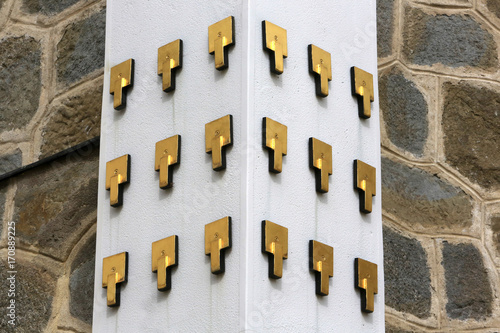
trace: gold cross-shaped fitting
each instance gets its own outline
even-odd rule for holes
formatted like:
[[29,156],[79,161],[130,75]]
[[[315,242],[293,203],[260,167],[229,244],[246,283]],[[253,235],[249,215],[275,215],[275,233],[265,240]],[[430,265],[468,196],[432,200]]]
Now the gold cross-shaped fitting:
[[158,75],[162,75],[162,87],[163,91],[168,92],[175,90],[175,73],[174,73],[177,69],[182,67],[183,43],[181,39],[178,39],[174,41],[163,46],[158,49],[158,66],[157,71]]
[[128,255],[127,251],[117,254],[107,257],[103,259],[102,286],[103,288],[107,288],[107,306],[112,307],[119,306],[120,302],[120,288],[116,285],[127,281]]
[[378,293],[377,265],[368,261],[356,257],[355,262],[355,285],[360,289],[361,299],[361,310],[364,312],[369,312],[369,313],[374,311],[374,294]]
[[235,39],[234,30],[234,16],[230,16],[222,20],[209,26],[208,31],[208,38],[209,54],[215,54],[215,68],[218,70],[222,70],[228,67],[228,55],[227,50],[225,50],[226,47],[234,44]]
[[170,268],[178,265],[178,235],[174,235],[169,237],[162,239],[152,243],[152,271],[157,273],[157,289],[160,291],[165,291],[171,289],[171,275]]
[[332,174],[332,146],[326,143],[315,138],[310,138],[309,143],[309,155],[310,167],[315,169],[316,177],[316,190],[319,192],[324,193],[328,192],[329,188],[329,178],[328,176]]
[[267,117],[263,117],[263,144],[269,151],[269,171],[271,172],[278,173],[282,172],[282,164],[283,158],[282,156],[287,154],[287,126],[286,126]]
[[376,168],[373,167],[359,160],[354,160],[354,169],[356,182],[355,187],[358,189],[360,198],[360,211],[366,213],[372,213],[372,196],[376,196]]
[[124,183],[128,183],[130,178],[130,154],[126,154],[117,158],[106,163],[106,177],[105,184],[106,190],[110,190],[110,205],[114,207],[121,206],[123,203],[123,191],[122,187]]
[[334,271],[334,258],[333,254],[334,252],[333,247],[329,246],[325,244],[314,240],[310,240],[309,245],[310,269],[316,272],[316,294],[323,296],[327,296],[329,293],[329,277],[333,277]]
[[309,71],[315,75],[316,87],[316,92],[317,96],[324,97],[328,96],[329,92],[328,85],[328,81],[332,81],[331,55],[330,53],[312,44],[308,45],[309,65]]
[[205,225],[205,254],[210,255],[211,267],[211,272],[214,274],[222,274],[225,270],[225,259],[223,251],[226,249],[231,247],[231,217],[228,216]]
[[205,133],[206,153],[212,153],[212,164],[213,170],[218,171],[222,170],[226,168],[226,155],[223,148],[228,145],[232,145],[233,140],[232,119],[232,115],[227,115],[205,125]]
[[114,95],[113,100],[113,105],[116,110],[123,109],[126,104],[126,87],[133,85],[134,59],[129,59],[111,68],[110,75],[110,94]]
[[271,65],[271,72],[278,74],[282,74],[284,70],[284,63],[283,59],[287,57],[288,54],[287,49],[287,31],[284,29],[268,21],[262,21],[263,37],[264,49],[269,51],[270,55]]
[[373,75],[361,69],[356,67],[352,67],[351,70],[352,92],[353,95],[358,97],[358,109],[359,117],[364,118],[371,118],[371,107],[370,103],[374,101]]
[[271,278],[278,279],[282,277],[283,273],[283,259],[287,259],[288,255],[288,229],[284,227],[267,220],[263,220],[262,223],[262,252],[269,254],[269,277]]
[[156,143],[155,156],[155,170],[159,172],[159,187],[163,189],[172,187],[173,183],[172,179],[173,177],[171,169],[173,165],[180,163],[180,149],[181,135],[175,135],[163,140]]

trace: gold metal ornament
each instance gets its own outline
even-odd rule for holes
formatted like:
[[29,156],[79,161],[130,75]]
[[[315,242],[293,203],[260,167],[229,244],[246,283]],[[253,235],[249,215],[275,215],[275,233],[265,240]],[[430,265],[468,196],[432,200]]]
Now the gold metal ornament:
[[370,313],[374,311],[374,294],[378,293],[378,277],[377,265],[368,261],[356,257],[355,262],[355,286],[360,289],[361,303],[361,311]]
[[120,306],[120,289],[118,285],[119,284],[127,281],[128,257],[128,252],[124,252],[107,257],[103,259],[103,264],[102,287],[107,289],[107,306],[111,307]]
[[228,67],[228,53],[226,47],[233,45],[235,41],[234,26],[234,16],[230,16],[222,20],[209,26],[208,30],[208,34],[209,54],[214,54],[215,58],[215,68],[218,70],[222,70]]
[[284,63],[283,59],[287,58],[288,54],[287,49],[287,31],[284,29],[268,21],[262,21],[263,43],[264,50],[268,51],[270,55],[271,67],[271,72],[278,74],[282,74],[284,70]]
[[152,243],[152,272],[157,272],[157,289],[161,291],[171,290],[171,268],[178,265],[178,235],[174,235],[169,237],[162,239]]
[[105,184],[106,190],[110,190],[110,205],[114,207],[121,206],[123,203],[123,184],[129,182],[130,178],[130,158],[131,160],[129,153],[110,161],[106,163],[106,177]]
[[126,104],[126,87],[133,85],[134,69],[134,59],[129,59],[111,68],[110,75],[110,94],[114,95],[114,101],[113,105],[116,110],[119,110],[124,108]]
[[327,296],[329,293],[329,278],[334,276],[334,248],[325,244],[314,240],[309,240],[309,247],[310,269],[315,271],[316,290],[316,294],[323,296]]
[[211,256],[211,272],[214,274],[220,274],[225,272],[225,263],[224,250],[231,247],[231,217],[228,216],[213,222],[205,225],[205,254]]
[[212,154],[212,164],[213,170],[218,171],[222,170],[226,168],[226,156],[224,147],[233,144],[233,136],[232,115],[227,115],[205,125],[205,133],[206,153]]
[[283,158],[282,156],[287,154],[287,126],[284,125],[267,117],[263,117],[263,146],[269,150],[269,171],[275,173],[282,173],[282,164]]
[[374,101],[374,96],[373,75],[363,70],[356,67],[351,67],[352,96],[358,96],[358,107],[359,117],[367,119],[371,117],[371,107],[370,103]]
[[158,49],[158,63],[157,74],[162,76],[162,87],[163,91],[168,92],[175,90],[175,73],[178,69],[182,67],[183,47],[183,43],[181,39],[178,39],[174,41],[163,46]]
[[328,81],[332,81],[331,55],[330,53],[312,44],[308,45],[309,65],[309,69],[311,73],[315,76],[316,86],[316,95],[320,97],[324,97],[328,96],[329,92],[328,85]]
[[156,143],[155,156],[155,171],[159,171],[159,187],[163,189],[172,187],[173,183],[172,179],[173,177],[173,173],[172,169],[173,165],[180,163],[181,137],[180,135],[175,135],[164,140],[160,141]]
[[316,191],[323,193],[328,192],[329,188],[329,177],[332,173],[332,146],[326,143],[315,138],[310,137],[309,142],[309,160],[311,168],[315,169],[316,179]]
[[265,219],[262,223],[262,253],[268,253],[269,257],[269,277],[275,279],[281,278],[283,274],[283,259],[288,259],[288,228],[279,225]]
[[373,167],[359,160],[354,160],[355,186],[359,192],[360,207],[360,211],[364,213],[372,213],[372,196],[376,196],[376,168]]

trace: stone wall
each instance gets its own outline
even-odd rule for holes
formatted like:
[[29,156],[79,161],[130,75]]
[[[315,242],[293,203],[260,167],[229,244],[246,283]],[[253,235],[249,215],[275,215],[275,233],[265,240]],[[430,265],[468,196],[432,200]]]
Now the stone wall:
[[[387,332],[497,332],[500,327],[499,269],[500,264],[500,100],[498,55],[500,39],[500,2],[496,0],[377,0],[378,15],[379,83],[381,113],[386,309]],[[104,53],[105,0],[0,0],[0,164],[0,175],[51,156],[99,135]],[[7,222],[16,221],[17,250],[16,255],[17,281],[18,332],[91,332],[94,267],[98,145],[90,145],[0,181],[0,281],[7,279]],[[0,331],[12,331],[5,321],[6,283],[0,283]]]
[[386,320],[387,332],[498,332],[500,327],[499,284],[500,258],[500,76],[498,59],[500,36],[500,2],[496,0],[377,0],[378,15],[379,90],[382,124],[382,201],[384,224],[384,245]]
[[[105,16],[105,0],[0,0],[0,109],[0,176],[49,157],[49,161],[0,181],[0,288],[0,332],[91,332],[92,316],[97,197],[97,183],[99,148],[97,144],[91,144],[55,159],[50,156],[99,136],[104,56]],[[7,296],[7,265],[8,221],[16,221],[16,301],[17,317],[15,330],[7,323],[6,310],[9,300]]]

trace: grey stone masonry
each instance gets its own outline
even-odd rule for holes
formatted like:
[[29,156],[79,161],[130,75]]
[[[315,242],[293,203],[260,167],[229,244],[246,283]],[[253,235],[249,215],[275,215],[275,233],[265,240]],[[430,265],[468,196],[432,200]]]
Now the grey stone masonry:
[[393,40],[394,24],[394,8],[395,0],[377,0],[377,41],[378,57],[384,57],[388,56],[392,54],[392,44]]
[[[15,294],[15,298],[11,298],[7,297],[10,283],[7,283],[7,278],[13,276],[7,272],[9,271],[7,264],[3,259],[0,264],[0,279],[2,282],[0,289],[2,295],[0,302],[1,313],[3,318],[0,321],[0,331],[5,332],[44,332],[50,318],[52,307],[52,302],[54,298],[56,289],[57,276],[44,266],[39,264],[23,260],[19,260],[21,256],[17,256],[15,280],[16,281]],[[15,299],[16,309],[16,322],[15,329],[7,322],[6,311],[10,299]]]
[[97,186],[98,149],[93,149],[80,155],[76,153],[64,156],[59,159],[23,174],[17,181],[17,191],[15,196],[14,219],[17,223],[16,228],[19,248],[35,247],[39,252],[61,261],[65,261],[74,245],[78,242],[79,238],[95,221]]
[[[102,97],[105,33],[106,0],[0,0],[0,178],[11,171],[18,170],[16,174],[0,181],[0,280],[0,309],[0,332],[92,332],[93,292],[99,149],[98,144],[89,145],[54,160],[51,156],[72,147],[99,136]],[[16,297],[17,319],[15,329],[6,323],[6,308],[8,300],[5,263],[8,243],[7,222],[16,222]],[[45,158],[49,161],[33,168],[20,169]]]
[[0,156],[0,175],[4,174],[5,173],[16,169],[22,166],[22,151],[18,148],[12,153]]
[[398,311],[410,313],[420,318],[426,318],[430,316],[431,302],[430,268],[427,263],[427,256],[422,246],[418,240],[405,237],[385,226],[383,235],[384,255],[385,301],[385,303]]
[[487,7],[489,11],[490,11],[499,18],[500,18],[500,2],[497,0],[487,0]]
[[461,231],[468,228],[472,225],[472,208],[471,197],[461,189],[450,184],[436,175],[417,168],[411,168],[405,165],[386,158],[382,158],[382,204],[384,211],[391,214],[407,226],[416,230],[422,230],[438,232],[444,232]]
[[[500,0],[376,0],[379,67],[379,99],[382,124],[382,196],[383,204],[387,332],[499,332],[500,245],[500,68],[498,61],[500,34]],[[0,0],[0,174],[49,156],[99,134],[105,27],[105,0]],[[17,242],[19,322],[15,332],[91,332],[92,302],[98,159],[98,148],[66,157],[0,182],[0,253],[6,253],[6,221],[16,220]],[[6,309],[5,284],[0,284],[0,308]],[[2,313],[0,332],[9,332]],[[6,281],[6,270],[0,266],[0,280]],[[367,22],[368,28],[376,22]]]
[[40,43],[32,37],[26,35],[18,37],[9,37],[0,39],[0,83],[0,102],[0,132],[3,131],[21,128],[27,125],[33,117],[37,111],[41,92],[41,56]]
[[499,292],[500,256],[500,67],[498,62],[500,37],[500,0],[416,0],[400,1],[378,0],[379,101],[381,116],[382,163],[381,167],[384,232],[384,250],[386,301],[386,332],[499,332],[500,324]]
[[80,251],[73,261],[71,266],[70,285],[70,313],[75,317],[89,324],[92,324],[94,285],[95,253],[96,247],[95,233]]
[[446,288],[447,299],[446,310],[449,317],[455,319],[474,319],[479,320],[484,319],[492,314],[492,291],[486,269],[485,269],[482,256],[478,249],[473,244],[450,244],[446,242],[443,245],[443,266],[445,270]]
[[500,86],[487,87],[465,82],[445,82],[442,87],[444,100],[442,122],[446,162],[473,182],[478,184],[485,189],[500,190]]
[[498,256],[500,256],[500,215],[496,215],[491,218],[491,226],[493,237],[495,247],[497,255]]
[[74,93],[70,94],[61,99],[55,100],[49,107],[49,114],[47,123],[43,126],[42,131],[43,138],[40,158],[46,157],[68,148],[72,147],[80,143],[91,139],[99,135],[100,129],[102,94],[103,87],[101,77]]
[[431,65],[439,63],[452,67],[473,66],[484,68],[495,68],[498,64],[498,55],[497,46],[492,35],[486,30],[470,15],[430,15],[419,9],[407,7],[405,15],[405,25],[403,36],[403,52],[408,61],[420,65]]
[[80,0],[23,0],[23,4],[22,8],[28,13],[32,14],[36,13],[40,13],[44,15],[52,15],[56,14],[73,5]]
[[380,109],[383,114],[384,122],[388,136],[392,143],[397,147],[412,153],[418,156],[422,156],[428,135],[428,105],[423,95],[412,81],[407,79],[400,71],[394,69],[379,78],[379,87]]
[[57,46],[57,58],[56,62],[58,81],[64,84],[70,84],[78,81],[86,75],[91,73],[103,67],[104,63],[105,21],[105,8],[99,12],[81,21],[70,24],[66,29],[61,40]]
[[0,182],[0,237],[2,236],[3,226],[5,225],[4,216],[5,212],[6,194],[8,187],[8,186],[7,182]]

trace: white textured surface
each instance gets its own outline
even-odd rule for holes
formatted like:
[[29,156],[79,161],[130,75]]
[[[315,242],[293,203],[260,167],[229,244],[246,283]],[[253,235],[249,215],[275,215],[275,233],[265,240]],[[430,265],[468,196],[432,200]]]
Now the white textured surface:
[[[166,4],[162,1],[108,1],[105,72],[101,140],[95,294],[93,328],[95,332],[234,332],[239,331],[308,332],[384,332],[383,254],[382,249],[378,95],[376,91],[370,120],[361,120],[357,114],[357,102],[350,91],[350,67],[355,65],[376,75],[375,1],[342,2],[268,1],[183,1]],[[204,225],[228,214],[233,219],[233,248],[226,252],[226,272],[221,276],[211,275],[209,259],[204,253]],[[283,278],[277,281],[268,279],[267,255],[261,254],[261,222],[264,218],[289,228],[289,259],[285,261]],[[227,150],[227,170],[220,172],[211,171],[211,156],[204,153],[204,124],[227,114],[233,114],[234,145]],[[179,235],[179,266],[172,271],[172,290],[165,293],[156,291],[156,274],[151,272],[151,242],[173,234]],[[288,125],[288,155],[284,157],[283,174],[268,173],[268,153],[261,147],[261,121],[266,116]],[[308,242],[311,238],[334,246],[335,268],[328,297],[316,297],[314,275],[308,267]],[[101,288],[102,258],[123,251],[129,251],[129,281],[121,287],[121,307],[106,307],[106,289]],[[158,188],[158,173],[154,171],[155,142],[175,134],[182,135],[182,162],[174,171],[174,188],[165,191]],[[229,50],[229,68],[222,72],[214,70],[214,56],[208,54],[207,37],[208,26],[230,15],[235,17],[236,45]],[[161,77],[156,75],[157,48],[178,38],[184,41],[184,67],[177,73],[176,92],[167,94],[161,90]],[[354,260],[357,256],[379,264],[379,289],[373,314],[361,314],[359,291],[354,288]],[[330,193],[316,194],[313,172],[308,165],[308,139],[312,136],[333,145],[333,174],[330,178]],[[282,76],[269,73],[269,55],[262,50],[261,20],[268,20],[288,30],[288,55]],[[125,186],[123,207],[109,207],[109,192],[104,189],[105,162],[126,153],[131,155],[131,183]],[[324,99],[315,97],[314,78],[308,73],[307,46],[310,42],[332,53],[333,79],[329,85],[331,95]],[[359,213],[358,193],[353,188],[353,159],[361,159],[377,168],[377,190],[372,215]],[[134,88],[128,90],[127,107],[122,111],[113,111],[109,85],[109,68],[129,58],[136,60]]]

